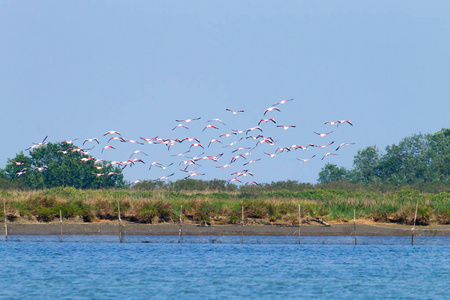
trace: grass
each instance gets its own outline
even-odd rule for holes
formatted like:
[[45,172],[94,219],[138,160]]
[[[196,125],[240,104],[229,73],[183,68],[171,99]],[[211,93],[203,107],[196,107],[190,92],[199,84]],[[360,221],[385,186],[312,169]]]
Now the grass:
[[[321,218],[329,222],[341,222],[353,219],[353,210],[356,209],[357,218],[385,222],[404,224],[412,224],[416,205],[418,205],[417,224],[421,225],[434,224],[450,224],[450,193],[427,194],[412,190],[407,190],[388,192],[366,191],[348,191],[337,189],[307,189],[300,191],[281,191],[227,192],[209,191],[205,192],[193,191],[168,191],[158,190],[146,191],[129,189],[117,190],[83,190],[67,187],[35,191],[26,191],[4,190],[0,192],[1,204],[5,198],[7,205],[7,216],[9,220],[23,219],[33,221],[48,222],[58,218],[60,209],[65,218],[80,218],[86,222],[118,219],[118,202],[120,202],[122,218],[131,222],[142,223],[177,223],[180,216],[180,207],[183,207],[183,221],[196,223],[205,221],[215,224],[236,224],[241,222],[241,207],[244,206],[245,217],[256,223],[276,222],[287,223],[298,223],[298,205],[301,204],[302,218],[306,222],[312,218]],[[4,217],[2,208],[0,218]]]

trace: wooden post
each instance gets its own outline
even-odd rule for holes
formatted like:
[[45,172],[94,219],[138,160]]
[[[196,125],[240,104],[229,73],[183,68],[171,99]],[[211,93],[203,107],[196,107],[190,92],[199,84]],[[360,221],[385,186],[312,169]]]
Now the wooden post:
[[178,243],[181,243],[182,226],[182,204],[180,207],[179,225],[179,234]]
[[62,212],[60,209],[60,242],[63,242],[63,221],[62,216]]
[[355,245],[357,245],[356,229],[356,209],[354,209],[354,217],[353,222],[354,220],[353,224],[354,222],[354,233]]
[[8,235],[7,222],[6,205],[6,200],[4,197],[3,201],[4,199],[4,220],[5,236],[5,241],[8,241]]
[[301,232],[300,234],[301,228],[301,207],[299,203],[298,208],[298,217],[299,221],[298,236],[298,244],[301,244]]
[[118,200],[118,212],[119,228],[119,235],[120,243],[122,243],[122,224],[120,210],[120,203]]
[[415,214],[414,221],[412,231],[411,245],[413,245],[414,241],[414,233],[416,221],[417,216],[418,204],[417,202],[416,204]]
[[242,228],[241,239],[242,237],[241,244],[245,243],[244,242],[244,206],[242,206]]

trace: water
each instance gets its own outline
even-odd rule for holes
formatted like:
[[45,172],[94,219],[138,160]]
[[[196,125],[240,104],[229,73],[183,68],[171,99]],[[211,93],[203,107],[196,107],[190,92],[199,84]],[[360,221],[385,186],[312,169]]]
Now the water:
[[450,237],[416,237],[414,246],[410,246],[410,237],[358,237],[358,246],[353,245],[354,239],[350,237],[302,237],[302,245],[297,245],[296,237],[245,237],[245,245],[240,245],[241,237],[231,236],[185,236],[179,245],[177,236],[126,236],[128,243],[119,244],[117,236],[66,236],[63,243],[58,242],[60,236],[9,236],[9,242],[0,241],[0,298],[11,299],[50,299],[54,298],[87,299],[123,298],[128,299],[186,299],[224,299],[231,298],[276,299],[282,298],[346,299],[350,298],[369,299],[400,298],[450,299]]

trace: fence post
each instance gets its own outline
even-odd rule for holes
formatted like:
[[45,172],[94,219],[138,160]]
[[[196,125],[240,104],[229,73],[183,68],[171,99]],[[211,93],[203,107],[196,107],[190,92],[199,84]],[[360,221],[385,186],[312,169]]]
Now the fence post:
[[182,204],[180,207],[179,225],[179,232],[178,243],[181,243],[182,226]]
[[4,220],[5,236],[5,241],[8,241],[8,235],[7,222],[6,205],[6,200],[4,197],[3,201],[4,199]]
[[415,231],[414,233],[416,221],[417,216],[418,204],[419,203],[416,203],[416,207],[415,212],[414,221],[412,230],[411,245],[413,245],[414,241],[414,237]]
[[242,228],[241,239],[242,237],[241,244],[245,243],[244,242],[244,206],[242,206]]
[[301,244],[301,207],[299,203],[298,208],[298,217],[299,221],[298,236],[298,244]]
[[356,209],[354,209],[354,217],[353,221],[354,225],[354,235],[355,245],[357,245],[357,241],[356,230]]
[[119,235],[120,243],[122,243],[122,223],[120,211],[120,203],[118,200],[118,212],[119,228]]
[[63,242],[63,221],[62,214],[62,210],[60,210],[60,242]]

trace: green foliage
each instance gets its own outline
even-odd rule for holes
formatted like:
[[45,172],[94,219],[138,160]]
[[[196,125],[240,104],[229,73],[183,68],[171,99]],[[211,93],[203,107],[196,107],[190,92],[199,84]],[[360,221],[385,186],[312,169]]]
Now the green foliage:
[[347,179],[348,175],[348,171],[343,167],[339,167],[335,164],[327,163],[321,170],[319,173],[319,177],[318,182],[324,184],[332,182],[345,182]]
[[[108,163],[98,164],[96,165],[102,167],[100,171],[95,168],[95,164],[93,158],[83,163],[82,159],[86,159],[90,157],[83,152],[73,149],[71,145],[62,143],[56,144],[49,143],[30,151],[29,156],[25,156],[22,152],[16,155],[14,159],[9,160],[5,168],[1,171],[2,177],[10,182],[10,186],[4,180],[0,181],[0,185],[9,188],[43,189],[57,187],[71,187],[84,189],[118,187],[123,187],[124,183],[121,169],[115,167],[111,167]],[[98,177],[92,173],[103,173],[105,175]],[[22,162],[22,165],[18,165],[12,161]],[[107,176],[106,175],[111,172],[118,173]],[[47,167],[41,170],[36,168]]]

